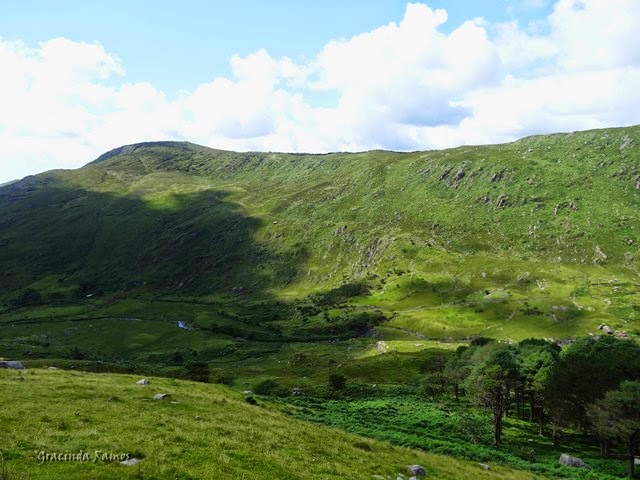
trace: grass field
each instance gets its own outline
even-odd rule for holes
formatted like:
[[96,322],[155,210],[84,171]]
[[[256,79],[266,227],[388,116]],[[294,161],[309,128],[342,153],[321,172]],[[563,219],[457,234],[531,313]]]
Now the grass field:
[[[157,479],[319,479],[370,478],[374,475],[395,479],[398,473],[406,474],[406,465],[418,464],[424,467],[430,478],[470,479],[482,478],[533,479],[533,474],[494,465],[489,473],[476,463],[401,447],[288,417],[268,409],[246,403],[242,395],[226,387],[152,377],[148,386],[137,385],[138,376],[78,372],[30,368],[19,377],[15,371],[0,370],[0,423],[1,467],[6,479],[123,479],[134,478]],[[88,452],[89,461],[40,461],[41,453],[75,453]],[[139,466],[127,467],[115,460],[103,459],[103,454],[124,455],[142,460]],[[172,398],[159,401],[152,400],[155,393],[170,393]],[[95,461],[95,451],[102,452]]]

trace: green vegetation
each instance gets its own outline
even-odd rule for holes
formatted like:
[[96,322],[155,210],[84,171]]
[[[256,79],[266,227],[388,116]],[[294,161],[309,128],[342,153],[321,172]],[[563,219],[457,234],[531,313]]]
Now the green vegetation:
[[[245,402],[242,395],[223,386],[151,377],[149,385],[136,385],[137,376],[31,369],[20,380],[14,372],[0,369],[0,444],[2,448],[1,472],[9,479],[91,478],[110,479],[204,479],[208,478],[283,479],[329,479],[389,477],[406,472],[406,465],[421,464],[431,478],[466,479],[488,478],[531,479],[531,474],[508,468],[496,467],[487,473],[476,463],[396,446],[295,419]],[[89,453],[89,461],[39,461],[39,452],[76,454],[81,451]],[[108,456],[122,454],[142,460],[139,465],[129,467]],[[159,401],[152,400],[155,393],[171,393],[171,398]],[[103,452],[94,463],[96,451]]]
[[[505,464],[554,476],[555,441],[575,453],[586,452],[596,472],[618,474],[618,465],[591,455],[596,433],[603,453],[621,454],[617,441],[629,431],[618,396],[630,395],[622,381],[637,381],[635,340],[640,339],[640,296],[637,215],[640,205],[640,126],[524,138],[509,144],[406,153],[376,151],[320,155],[228,152],[180,142],[153,142],[117,148],[79,170],[46,172],[0,188],[0,357],[22,361],[31,369],[46,366],[109,373],[154,375],[199,382],[195,389],[216,389],[207,382],[255,392],[254,403],[300,401],[293,414],[401,444],[476,459],[491,451]],[[344,406],[344,402],[405,401],[425,414],[424,422],[442,418],[441,427],[429,427],[441,438],[454,432],[452,445],[389,426],[373,429],[367,416],[356,426],[304,404],[314,398]],[[489,435],[500,451],[486,444],[485,407],[494,421]],[[525,441],[538,445],[544,462],[530,460]],[[468,456],[470,439],[485,453]],[[452,417],[441,417],[440,401]]]

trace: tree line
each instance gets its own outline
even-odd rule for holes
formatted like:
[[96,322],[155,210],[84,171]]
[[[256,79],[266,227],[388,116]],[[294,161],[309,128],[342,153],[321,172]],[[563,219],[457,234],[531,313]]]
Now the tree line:
[[584,337],[562,350],[557,344],[539,339],[528,339],[516,344],[499,342],[486,338],[475,339],[469,346],[460,346],[448,360],[435,363],[423,383],[425,394],[436,397],[450,387],[456,400],[463,394],[474,404],[489,409],[493,420],[494,443],[497,447],[501,445],[504,415],[529,416],[530,420],[536,422],[539,434],[544,436],[546,427],[550,427],[554,445],[559,443],[562,429],[572,427],[594,435],[598,439],[601,454],[606,457],[615,443],[625,443],[629,462],[628,471],[630,477],[634,476],[634,457],[638,449],[640,434],[640,346],[631,340],[608,337]]

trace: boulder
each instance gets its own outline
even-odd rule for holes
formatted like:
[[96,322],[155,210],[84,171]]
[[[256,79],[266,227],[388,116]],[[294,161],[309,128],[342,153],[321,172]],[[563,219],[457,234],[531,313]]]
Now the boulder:
[[609,326],[605,325],[604,325],[602,330],[606,333],[606,334],[611,335],[614,333],[612,329]]
[[479,463],[479,466],[485,470],[489,471],[490,470],[491,470],[489,465],[481,463]]
[[562,454],[559,459],[559,464],[563,466],[581,468],[589,468],[587,464],[581,459],[567,454]]
[[17,369],[21,370],[25,368],[21,362],[17,361],[0,361],[0,368],[13,369]]
[[120,464],[127,466],[134,466],[140,463],[141,460],[137,458],[134,457],[120,462]]
[[419,465],[408,465],[407,467],[407,471],[413,476],[425,476],[426,474],[424,468]]
[[138,380],[136,383],[136,384],[141,385],[148,385],[150,383],[148,379],[144,378],[145,379]]
[[166,399],[171,398],[171,394],[165,393],[157,393],[159,394],[155,394],[153,398],[155,400],[162,400]]

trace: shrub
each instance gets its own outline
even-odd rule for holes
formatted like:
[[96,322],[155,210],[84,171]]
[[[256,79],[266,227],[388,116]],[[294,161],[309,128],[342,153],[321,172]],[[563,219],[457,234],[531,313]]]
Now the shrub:
[[345,376],[341,374],[334,373],[329,376],[328,383],[329,387],[333,390],[343,390],[346,385],[346,378]]
[[286,388],[281,385],[276,381],[272,379],[267,379],[257,384],[253,389],[255,393],[260,395],[277,396],[286,396],[287,392]]

